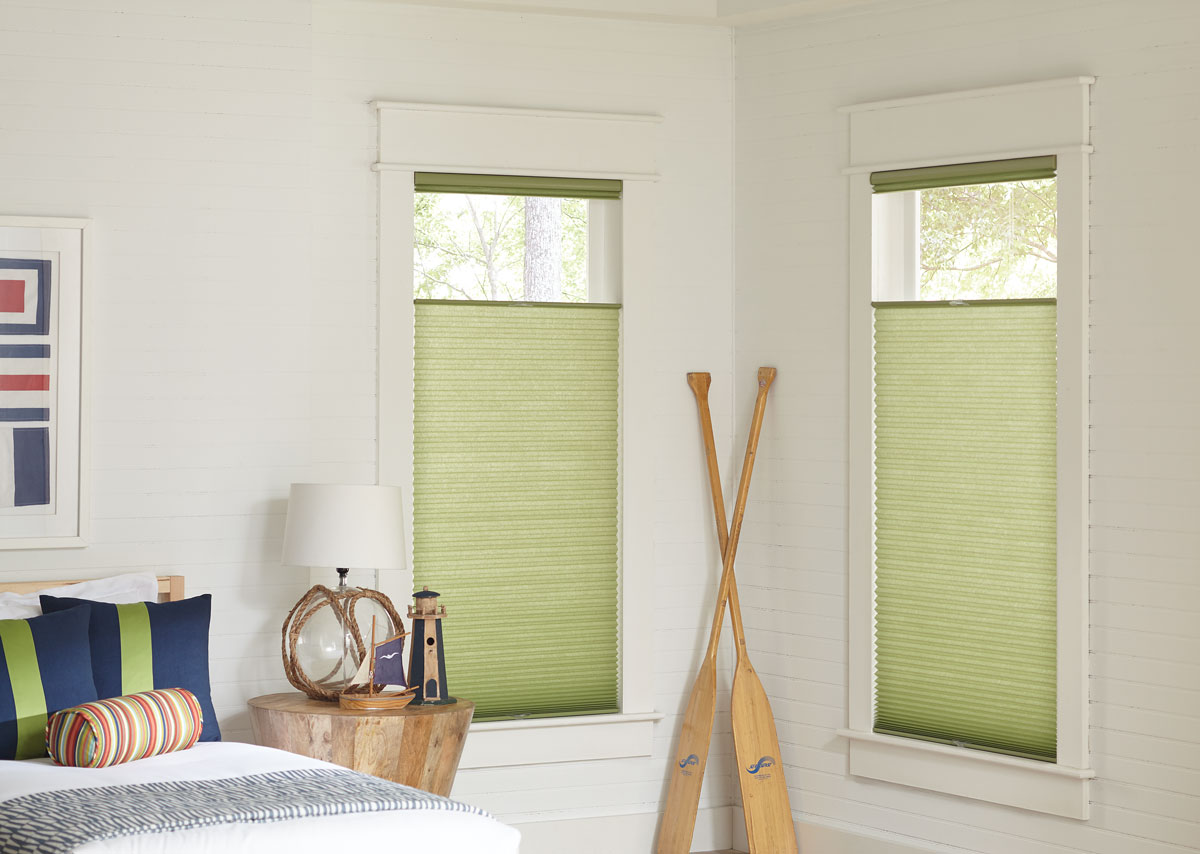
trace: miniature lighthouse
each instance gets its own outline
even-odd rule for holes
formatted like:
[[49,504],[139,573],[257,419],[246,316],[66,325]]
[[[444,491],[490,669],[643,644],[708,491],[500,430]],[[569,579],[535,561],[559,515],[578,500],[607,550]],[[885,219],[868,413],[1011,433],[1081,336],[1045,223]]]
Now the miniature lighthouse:
[[414,705],[438,705],[455,703],[456,699],[449,696],[446,680],[444,655],[442,639],[442,620],[446,613],[445,607],[437,604],[439,594],[426,588],[414,595],[415,606],[409,606],[408,615],[412,621],[412,631],[413,643],[408,683],[417,689]]

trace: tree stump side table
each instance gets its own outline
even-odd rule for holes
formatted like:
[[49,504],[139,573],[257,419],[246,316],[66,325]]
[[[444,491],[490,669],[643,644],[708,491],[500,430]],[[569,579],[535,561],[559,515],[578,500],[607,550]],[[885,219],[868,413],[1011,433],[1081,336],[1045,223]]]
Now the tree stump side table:
[[258,744],[304,755],[444,796],[450,794],[475,704],[464,700],[441,706],[409,706],[395,711],[359,711],[342,709],[338,704],[314,700],[300,693],[280,693],[253,698],[249,701],[254,735]]

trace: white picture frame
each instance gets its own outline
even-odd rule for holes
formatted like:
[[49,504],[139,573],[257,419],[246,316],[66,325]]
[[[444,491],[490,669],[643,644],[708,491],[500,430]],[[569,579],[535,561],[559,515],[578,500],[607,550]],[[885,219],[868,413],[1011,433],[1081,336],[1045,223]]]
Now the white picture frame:
[[0,216],[0,550],[47,548],[75,548],[87,545],[90,510],[88,431],[86,300],[89,277],[89,219]]

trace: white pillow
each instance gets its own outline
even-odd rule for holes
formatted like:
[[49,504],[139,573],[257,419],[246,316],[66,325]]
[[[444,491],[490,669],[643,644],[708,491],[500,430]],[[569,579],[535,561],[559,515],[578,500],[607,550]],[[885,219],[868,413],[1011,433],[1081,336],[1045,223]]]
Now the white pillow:
[[48,588],[32,593],[23,594],[13,593],[0,593],[0,619],[22,619],[42,615],[39,596],[43,594],[64,597],[80,598],[109,603],[122,604],[158,600],[158,577],[152,573],[133,573]]

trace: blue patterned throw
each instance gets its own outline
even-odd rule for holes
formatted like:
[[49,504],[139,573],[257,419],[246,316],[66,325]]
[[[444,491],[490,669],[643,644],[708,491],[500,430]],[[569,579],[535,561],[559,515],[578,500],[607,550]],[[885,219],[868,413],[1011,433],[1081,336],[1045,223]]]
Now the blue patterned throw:
[[194,829],[233,823],[260,823],[321,816],[411,810],[451,811],[487,816],[483,810],[433,794],[352,771],[333,769],[305,769],[214,780],[176,781],[41,792],[0,802],[0,854],[67,854],[83,844],[134,835]]

